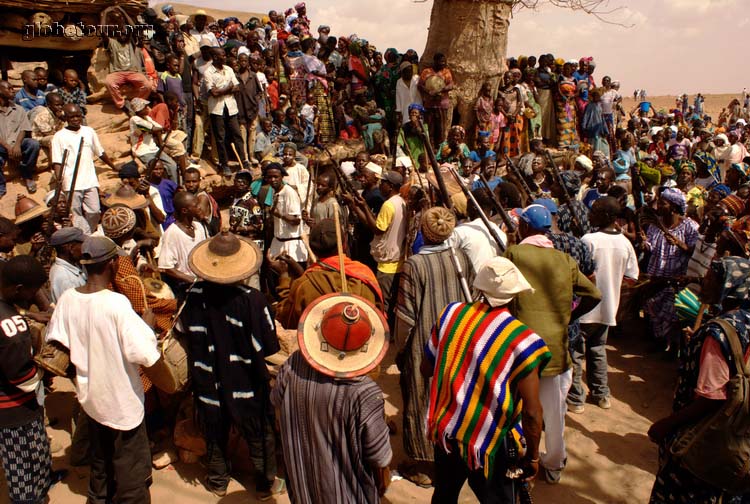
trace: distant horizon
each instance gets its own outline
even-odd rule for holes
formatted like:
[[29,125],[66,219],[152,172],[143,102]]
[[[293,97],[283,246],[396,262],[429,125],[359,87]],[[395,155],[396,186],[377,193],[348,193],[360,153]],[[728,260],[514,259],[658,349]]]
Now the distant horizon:
[[[740,34],[750,28],[750,13],[741,7],[746,4],[739,0],[611,0],[610,7],[624,7],[610,17],[609,21],[635,27],[629,28],[606,23],[586,14],[546,5],[534,11],[524,10],[514,15],[510,21],[507,57],[551,52],[564,59],[578,59],[583,56],[593,56],[598,61],[595,76],[599,83],[605,74],[620,82],[622,94],[632,96],[633,90],[644,88],[650,96],[677,96],[682,94],[741,95],[742,89],[750,86],[750,71],[745,70],[742,39],[729,34],[733,30]],[[402,53],[412,47],[421,55],[424,50],[432,5],[431,1],[397,0],[364,4],[354,0],[327,0],[323,2],[307,2],[308,14],[315,30],[320,23],[330,25],[332,35],[356,33],[376,45],[381,52],[390,46]],[[221,9],[243,12],[267,12],[272,9],[282,10],[294,4],[293,0],[284,3],[255,0],[224,0],[220,5]],[[204,0],[172,0],[173,4],[185,4],[200,8],[218,8],[215,2]],[[149,0],[150,5],[165,3]],[[717,32],[728,36],[716,37]]]

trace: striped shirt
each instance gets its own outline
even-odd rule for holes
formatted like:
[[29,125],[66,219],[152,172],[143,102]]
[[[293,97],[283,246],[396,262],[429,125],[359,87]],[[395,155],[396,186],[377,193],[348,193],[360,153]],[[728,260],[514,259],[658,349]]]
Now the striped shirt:
[[506,433],[519,423],[522,407],[516,393],[518,382],[535,370],[539,374],[551,358],[551,353],[541,338],[525,325],[511,315],[506,308],[494,308],[482,303],[451,303],[444,309],[425,348],[426,358],[434,364],[434,375],[431,384],[427,425],[429,439],[448,449],[448,440],[456,440],[463,458],[472,471],[483,467],[486,475],[492,474],[493,461]]
[[367,376],[348,380],[338,380],[314,371],[298,350],[281,367],[271,397],[272,404],[280,411],[281,434],[291,501],[298,504],[375,504],[380,502],[374,468],[386,467],[391,462],[392,454],[385,417],[383,393],[375,382]]

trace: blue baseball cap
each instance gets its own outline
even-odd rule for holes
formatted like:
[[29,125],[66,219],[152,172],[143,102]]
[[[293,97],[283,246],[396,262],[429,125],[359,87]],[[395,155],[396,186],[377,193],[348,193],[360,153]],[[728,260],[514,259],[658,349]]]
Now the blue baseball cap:
[[550,229],[552,224],[552,219],[550,211],[543,205],[539,204],[533,204],[528,206],[524,209],[518,212],[520,218],[525,222],[533,229],[539,231],[545,231]]
[[558,210],[558,206],[556,204],[552,199],[548,198],[539,198],[533,201],[533,205],[542,205],[553,215],[557,214]]

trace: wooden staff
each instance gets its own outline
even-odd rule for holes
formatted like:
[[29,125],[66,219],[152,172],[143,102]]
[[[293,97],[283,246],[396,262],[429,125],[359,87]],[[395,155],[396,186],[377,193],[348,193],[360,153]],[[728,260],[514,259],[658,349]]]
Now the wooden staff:
[[304,205],[304,209],[307,210],[311,191],[311,186],[313,178],[317,173],[317,165],[318,161],[317,160],[312,164],[312,169],[309,173],[309,177],[308,179],[305,197]]
[[336,201],[334,204],[334,215],[336,234],[338,259],[341,281],[342,284],[341,293],[348,293],[348,287],[345,270],[344,261],[344,256],[342,238],[342,233],[340,227],[339,207]]
[[57,207],[62,189],[62,174],[64,171],[69,153],[69,149],[64,149],[61,167],[60,171],[56,171],[55,176],[57,180],[57,184],[54,195],[50,203],[51,209],[52,209],[49,215],[47,223],[47,231],[50,236],[53,232],[54,226],[54,219],[57,211]]
[[483,185],[489,192],[491,200],[495,209],[503,221],[507,228],[510,234],[516,231],[516,226],[510,217],[505,209],[502,205],[497,197],[490,187],[489,183],[483,174],[479,173],[478,175],[480,180]]
[[165,135],[162,139],[158,150],[156,154],[153,159],[148,162],[147,168],[149,172],[152,170],[156,163],[159,159],[165,147],[167,139],[172,131],[170,126],[170,128],[166,130]]
[[449,170],[461,188],[465,195],[469,204],[473,205],[483,222],[488,231],[497,244],[500,251],[504,253],[506,249],[505,243],[492,225],[488,218],[472,194],[465,185],[454,168],[452,166]]
[[507,154],[505,155],[507,168],[512,172],[515,177],[518,181],[521,189],[525,194],[528,202],[533,201],[533,194],[530,187],[525,179],[523,174],[520,170],[512,161],[510,157]]
[[[72,176],[70,188],[67,202],[69,212],[72,207],[72,201],[75,191],[75,187],[79,170],[80,162],[83,148],[84,144],[84,139],[82,135],[79,143],[77,155]],[[64,164],[60,173],[64,173],[65,168]]]
[[433,171],[438,185],[442,201],[444,206],[449,209],[452,209],[453,205],[443,177],[431,143],[429,137],[425,130],[421,118],[418,124],[422,134],[428,157],[433,168]]
[[584,234],[583,227],[575,205],[569,193],[557,164],[552,157],[549,150],[544,150],[545,154],[552,167],[552,173],[560,187],[561,191],[560,204],[567,204],[570,211],[571,223],[571,231],[573,235],[579,238]]
[[243,167],[243,161],[240,157],[236,148],[233,142],[231,143],[231,147],[240,165],[240,167]]

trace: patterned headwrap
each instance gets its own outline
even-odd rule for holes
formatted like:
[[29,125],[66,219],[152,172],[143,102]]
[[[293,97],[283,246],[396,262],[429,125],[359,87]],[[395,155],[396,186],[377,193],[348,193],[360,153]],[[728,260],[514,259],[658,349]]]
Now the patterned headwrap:
[[394,48],[388,48],[385,52],[383,56],[386,60],[389,55],[392,55],[398,58],[399,54],[397,50]]
[[462,126],[458,125],[455,125],[450,128],[449,133],[450,133],[456,136],[460,139],[461,139],[465,138],[465,130]]
[[408,110],[409,113],[414,110],[417,110],[422,114],[426,113],[424,107],[420,104],[417,103],[413,103],[409,105]]
[[136,223],[136,216],[133,210],[124,206],[113,206],[105,211],[102,215],[102,227],[106,236],[112,239],[116,239],[125,235],[135,227]]
[[721,200],[721,202],[726,209],[735,217],[740,216],[744,210],[746,205],[745,201],[736,195],[730,194]]
[[710,189],[711,192],[715,192],[719,194],[724,198],[728,196],[731,192],[731,188],[723,184],[719,184],[714,186]]
[[731,300],[739,302],[742,307],[746,307],[748,303],[750,295],[750,260],[738,257],[725,257],[718,261],[712,262],[711,267],[715,274],[722,279],[722,289],[720,297],[721,301]]
[[689,161],[678,161],[680,160],[676,161],[675,162],[676,165],[679,165],[679,169],[680,171],[686,169],[690,170],[693,175],[697,174],[696,173],[696,167],[694,163]]
[[749,166],[744,163],[735,163],[731,164],[730,168],[738,171],[745,178],[749,177],[748,176],[748,167]]
[[693,159],[702,163],[706,166],[709,172],[716,180],[720,180],[721,178],[716,159],[711,155],[706,152],[701,151],[694,154]]
[[433,207],[423,213],[421,229],[425,239],[432,243],[438,244],[442,243],[450,237],[455,227],[456,221],[455,214],[451,211],[443,207]]
[[672,188],[665,188],[661,193],[660,197],[666,200],[679,208],[679,212],[682,216],[686,213],[687,207],[686,199],[684,194],[680,190]]
[[580,190],[581,186],[581,181],[579,175],[572,171],[561,171],[560,176],[567,191],[571,195],[575,194]]
[[480,130],[477,134],[479,138],[486,138],[490,137],[491,133],[490,131],[486,131]]

